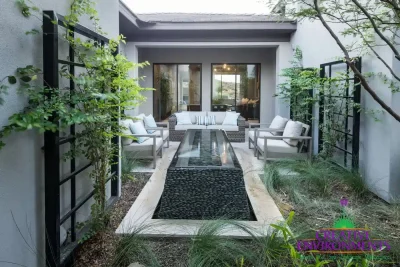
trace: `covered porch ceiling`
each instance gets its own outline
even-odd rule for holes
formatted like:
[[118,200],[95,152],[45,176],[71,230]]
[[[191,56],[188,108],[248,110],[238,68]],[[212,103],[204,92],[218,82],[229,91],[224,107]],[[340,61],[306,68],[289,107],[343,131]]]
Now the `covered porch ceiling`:
[[120,28],[120,33],[124,35],[129,42],[288,42],[292,33],[296,31],[297,26],[296,22],[282,17],[263,15],[245,15],[213,14],[185,14],[181,13],[171,14],[134,14],[124,3],[120,2],[120,14],[119,18]]

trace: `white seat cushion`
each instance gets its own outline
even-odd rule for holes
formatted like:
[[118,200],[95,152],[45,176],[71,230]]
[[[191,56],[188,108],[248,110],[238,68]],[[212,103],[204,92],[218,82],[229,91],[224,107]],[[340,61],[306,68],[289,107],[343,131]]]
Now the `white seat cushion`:
[[207,114],[207,112],[202,112],[190,111],[186,111],[188,112],[186,112],[184,111],[180,113],[185,113],[189,114],[190,120],[191,118],[191,123],[194,124],[196,124],[196,116],[206,116]]
[[227,131],[239,131],[239,127],[238,126],[228,125],[209,125],[208,124],[207,129],[219,129]]
[[204,125],[200,125],[193,124],[189,125],[177,125],[175,126],[175,130],[181,130],[196,129],[206,129],[206,126]]
[[[166,140],[169,136],[169,130],[165,129],[164,131],[163,129],[163,140]],[[154,135],[161,135],[161,131],[160,130],[156,130],[151,134]]]
[[[150,138],[145,141],[141,143],[133,142],[132,144],[123,147],[124,151],[141,152],[149,151],[152,152],[153,146],[153,138]],[[156,138],[156,150],[157,150],[162,146],[163,142],[162,138]]]
[[218,124],[222,124],[225,118],[226,114],[226,112],[212,112],[211,111],[207,112],[207,115],[210,116],[215,116],[215,123]]
[[[272,140],[267,140],[267,152],[284,153],[297,153],[298,151],[297,147],[294,147],[287,144],[287,143],[282,140],[274,140],[270,139]],[[260,149],[264,152],[264,140],[266,139],[260,138],[258,139],[257,140],[257,144]]]
[[[254,130],[250,130],[248,133],[250,139],[254,141],[255,137],[255,132]],[[266,136],[273,136],[273,134],[269,132],[259,132],[259,137]]]
[[[288,137],[300,137],[302,134],[303,129],[303,125],[301,122],[293,121],[288,121],[285,127],[283,134],[283,136]],[[283,139],[284,142],[291,146],[297,146],[298,142],[298,140],[294,139]]]

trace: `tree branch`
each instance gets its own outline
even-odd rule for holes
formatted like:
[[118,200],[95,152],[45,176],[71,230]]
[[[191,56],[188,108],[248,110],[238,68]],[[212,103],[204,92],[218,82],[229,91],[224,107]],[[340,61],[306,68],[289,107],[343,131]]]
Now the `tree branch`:
[[352,0],[352,1],[364,14],[369,20],[374,30],[380,37],[391,49],[395,55],[395,56],[399,61],[400,59],[400,55],[396,48],[394,46],[383,34],[379,29],[374,20],[365,8],[356,0]]
[[[400,115],[398,114],[380,98],[370,86],[366,79],[356,67],[354,63],[351,59],[347,50],[336,34],[335,34],[331,28],[326,22],[322,15],[318,4],[318,0],[314,0],[315,10],[317,12],[317,16],[320,20],[323,25],[328,31],[332,37],[336,42],[344,54],[347,65],[351,68],[354,73],[354,75],[360,79],[360,82],[363,87],[380,106],[386,111],[395,119],[400,123]],[[353,0],[351,1],[357,1]]]

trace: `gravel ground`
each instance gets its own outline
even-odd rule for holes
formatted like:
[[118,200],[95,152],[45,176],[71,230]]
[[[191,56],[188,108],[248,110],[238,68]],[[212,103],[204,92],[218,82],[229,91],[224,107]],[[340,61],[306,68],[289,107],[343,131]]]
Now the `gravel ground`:
[[77,250],[75,266],[78,267],[105,267],[109,265],[114,253],[114,249],[115,245],[118,240],[118,237],[115,233],[115,231],[146,183],[150,177],[152,173],[134,173],[135,181],[127,181],[122,186],[121,198],[116,202],[111,211],[110,223],[107,229],[98,233],[85,243]]

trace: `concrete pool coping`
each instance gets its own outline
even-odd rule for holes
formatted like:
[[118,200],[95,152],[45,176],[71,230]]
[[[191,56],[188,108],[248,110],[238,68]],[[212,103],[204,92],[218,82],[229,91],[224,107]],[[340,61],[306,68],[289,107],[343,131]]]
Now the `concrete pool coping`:
[[[140,231],[140,235],[148,237],[190,237],[195,236],[199,228],[205,223],[210,222],[205,220],[178,220],[152,219],[154,213],[163,191],[165,180],[167,170],[180,142],[171,142],[169,148],[164,150],[164,155],[162,159],[158,161],[157,167],[153,174],[135,201],[116,231],[117,234],[128,234]],[[253,235],[265,235],[269,233],[270,229],[270,224],[280,222],[283,218],[278,208],[262,182],[259,175],[263,172],[263,161],[253,156],[253,150],[248,149],[248,143],[232,143],[234,150],[243,170],[246,189],[247,193],[255,214],[257,221],[234,221],[250,229],[251,233],[240,229],[239,227],[228,227],[218,234],[222,236],[237,238],[247,238]]]

